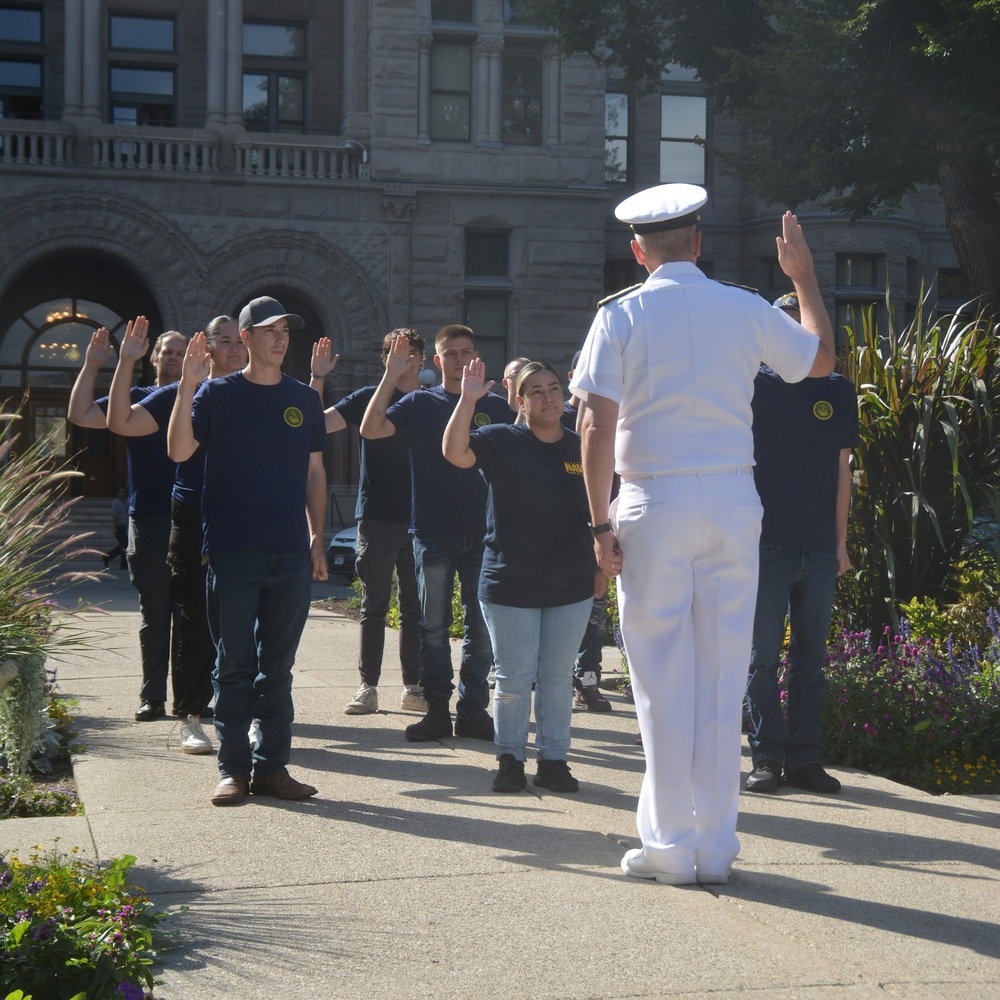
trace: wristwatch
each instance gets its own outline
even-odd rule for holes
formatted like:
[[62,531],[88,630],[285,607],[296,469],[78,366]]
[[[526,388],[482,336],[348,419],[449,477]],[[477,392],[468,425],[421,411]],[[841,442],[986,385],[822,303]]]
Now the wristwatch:
[[601,534],[606,533],[612,530],[612,526],[610,521],[597,525],[591,525],[592,534],[596,537]]

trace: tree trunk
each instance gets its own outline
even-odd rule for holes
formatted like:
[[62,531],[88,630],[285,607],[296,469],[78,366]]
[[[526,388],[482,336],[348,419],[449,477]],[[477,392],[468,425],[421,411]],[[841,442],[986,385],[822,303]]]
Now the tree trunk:
[[939,168],[938,177],[946,212],[946,222],[970,291],[988,315],[995,319],[1000,316],[1000,207],[993,186],[989,159],[982,144],[969,145],[962,149],[958,138]]

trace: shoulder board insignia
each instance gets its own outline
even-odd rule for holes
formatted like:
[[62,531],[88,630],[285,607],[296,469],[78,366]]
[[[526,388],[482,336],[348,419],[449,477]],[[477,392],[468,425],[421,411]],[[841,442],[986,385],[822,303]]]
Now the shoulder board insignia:
[[597,307],[600,308],[613,301],[641,287],[643,283],[640,282],[619,291],[602,299],[597,303]]
[[748,286],[733,282],[718,279],[714,279],[717,283],[728,287],[737,288],[754,294],[759,295],[759,289],[751,286]]

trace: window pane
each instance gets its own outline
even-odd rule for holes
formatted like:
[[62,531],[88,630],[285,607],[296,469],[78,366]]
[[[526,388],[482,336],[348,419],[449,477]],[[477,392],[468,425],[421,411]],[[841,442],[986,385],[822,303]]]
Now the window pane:
[[110,47],[117,49],[131,49],[155,51],[174,51],[174,23],[172,19],[152,18],[112,15],[110,19]]
[[432,19],[436,21],[447,21],[465,23],[471,23],[473,18],[473,0],[432,0],[431,7]]
[[837,284],[843,286],[861,286],[869,288],[877,288],[877,263],[876,258],[869,256],[837,256]]
[[295,25],[243,23],[243,55],[304,58],[304,27]]
[[8,364],[20,364],[22,352],[28,342],[36,331],[22,319],[18,319],[10,326],[0,342],[0,362]]
[[41,335],[32,346],[29,355],[29,364],[33,367],[49,366],[64,367],[76,367],[80,365],[94,329],[93,327],[80,323],[70,322],[53,327]]
[[675,63],[669,63],[661,73],[661,80],[673,82],[682,81],[696,81],[699,79],[696,68],[688,67]]
[[504,51],[503,60],[502,141],[537,144],[541,141],[541,55],[539,51],[511,48]]
[[431,135],[432,139],[466,141],[470,138],[471,101],[469,97],[458,95],[431,95]]
[[268,130],[268,77],[263,74],[243,74],[243,118],[246,128],[252,131],[264,132]]
[[174,93],[174,73],[170,70],[162,70],[131,68],[111,68],[111,88],[114,93],[126,93],[147,94],[172,97]]
[[485,363],[487,378],[500,378],[508,358],[507,348],[508,318],[508,296],[504,294],[490,294],[466,293],[465,323],[475,332],[475,346]]
[[509,235],[505,232],[469,231],[466,236],[465,272],[467,276],[507,276],[509,271],[508,258]]
[[14,61],[0,60],[0,86],[23,88],[32,88],[36,89],[41,87],[42,67],[41,62]]
[[300,77],[279,76],[277,81],[278,97],[278,127],[284,129],[293,128],[300,130],[304,123],[303,102],[304,80]]
[[36,43],[42,43],[42,18],[40,10],[28,10],[6,7],[0,7],[0,40],[9,42]]
[[705,97],[692,97],[673,95],[661,95],[661,138],[704,138],[706,133],[706,119],[707,103]]
[[625,183],[627,179],[627,166],[628,142],[624,139],[605,139],[605,182],[610,183]]
[[628,137],[628,96],[624,94],[612,94],[605,94],[605,111],[606,135],[616,137]]
[[432,53],[432,65],[431,86],[433,91],[463,91],[468,92],[471,88],[471,46],[463,44],[435,43]]
[[120,125],[137,125],[139,116],[138,108],[134,106],[129,106],[113,105],[111,111],[111,119],[113,124]]
[[704,149],[692,142],[681,142],[661,141],[660,146],[660,183],[679,182],[704,184]]

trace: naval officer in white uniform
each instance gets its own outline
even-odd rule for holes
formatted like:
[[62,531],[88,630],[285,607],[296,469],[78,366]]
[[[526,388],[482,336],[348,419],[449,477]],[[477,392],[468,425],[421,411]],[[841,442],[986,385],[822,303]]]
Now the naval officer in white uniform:
[[[633,229],[632,253],[650,275],[644,283],[603,304],[592,325],[569,388],[580,398],[584,472],[599,566],[610,576],[618,576],[621,625],[647,764],[639,799],[636,824],[643,847],[626,852],[621,865],[627,875],[675,885],[726,883],[739,849],[736,825],[740,770],[741,710],[754,617],[761,508],[752,477],[753,451],[751,404],[754,378],[762,361],[790,382],[831,373],[835,355],[833,331],[819,292],[811,255],[795,216],[787,211],[777,243],[778,264],[793,282],[801,306],[801,325],[751,291],[710,281],[696,266],[701,246],[698,209],[708,200],[703,187],[667,183],[639,193],[619,204],[615,215]],[[610,505],[611,479],[617,470],[623,480],[616,504]]]

